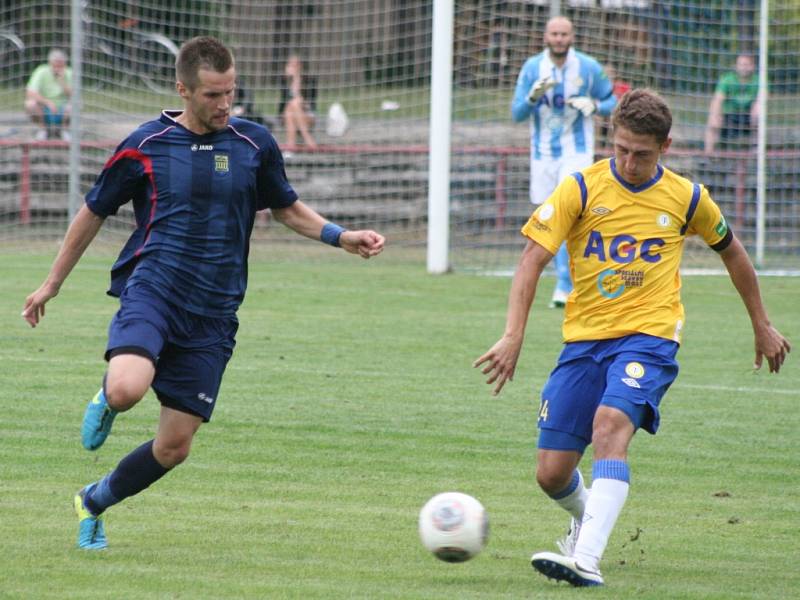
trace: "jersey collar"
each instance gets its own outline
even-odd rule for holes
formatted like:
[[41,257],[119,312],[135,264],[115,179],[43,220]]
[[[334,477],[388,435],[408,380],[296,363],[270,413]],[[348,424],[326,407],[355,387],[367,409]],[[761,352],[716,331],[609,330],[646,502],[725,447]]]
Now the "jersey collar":
[[[550,54],[549,48],[544,49],[544,56],[543,60],[545,64],[546,69],[551,71],[555,69],[558,69],[551,59]],[[575,60],[576,55],[574,47],[570,47],[567,54],[563,67],[561,67],[562,70],[567,68],[572,61]]]
[[615,158],[611,158],[610,163],[610,168],[612,173],[616,179],[623,187],[632,192],[635,193],[641,192],[648,189],[657,183],[663,175],[664,169],[661,164],[657,164],[657,170],[655,175],[648,181],[637,186],[632,185],[624,180],[618,172],[616,168]]

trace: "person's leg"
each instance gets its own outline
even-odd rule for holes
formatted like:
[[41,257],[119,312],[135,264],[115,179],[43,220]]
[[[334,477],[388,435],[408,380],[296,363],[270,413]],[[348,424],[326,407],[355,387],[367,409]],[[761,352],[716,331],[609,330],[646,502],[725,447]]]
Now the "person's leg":
[[[139,446],[120,461],[117,467],[97,482],[85,487],[76,497],[76,508],[87,511],[89,520],[81,519],[79,535],[79,546],[89,549],[100,549],[107,546],[101,516],[106,509],[144,490],[188,457],[193,437],[203,420],[202,417],[162,406],[158,430],[155,438]],[[93,518],[96,529],[93,536],[87,537],[84,530],[91,526]],[[81,544],[81,535],[86,543]]]
[[536,478],[540,488],[558,504],[580,522],[583,516],[586,499],[588,493],[583,483],[583,479],[577,467],[582,455],[581,453],[575,450],[549,450],[540,448],[537,453],[537,463]]
[[305,144],[311,149],[317,149],[317,144],[310,131],[314,123],[314,117],[308,113],[301,104],[300,110],[301,112],[300,121],[301,125],[300,128],[300,132]]
[[[311,121],[310,117],[306,112],[303,103],[299,98],[294,98],[286,105],[286,110],[290,115],[294,129],[293,138],[296,142],[296,133],[299,132],[305,144],[310,148],[316,148],[316,143],[310,133],[310,129]],[[289,137],[289,126],[287,122],[287,141]]]
[[570,514],[570,524],[566,537],[556,543],[565,555],[571,555],[579,530],[589,492],[578,469],[578,465],[591,437],[592,420],[603,393],[603,382],[602,371],[596,361],[586,355],[589,350],[587,343],[566,345],[542,392],[542,398],[538,418],[539,433],[536,478],[541,489],[562,508]]
[[155,378],[155,364],[166,342],[170,328],[169,322],[171,309],[168,304],[145,287],[132,286],[124,291],[120,299],[120,307],[110,323],[105,358],[109,362],[102,388],[88,404],[84,416],[81,434],[83,446],[88,450],[96,450],[105,442],[116,414],[130,409],[144,396]]
[[[562,243],[553,260],[553,264],[556,272],[556,283],[550,305],[551,308],[561,308],[565,306],[569,294],[573,289],[569,264],[569,256],[567,250],[566,243]],[[570,156],[564,156],[557,164],[556,185],[564,179],[579,171],[592,165],[594,161],[591,153],[577,153]]]
[[34,100],[26,99],[24,103],[25,112],[33,123],[37,125],[38,129],[35,135],[36,140],[43,140],[47,138],[47,130],[45,126],[44,114],[41,105]]
[[155,366],[151,359],[140,354],[124,353],[116,354],[112,352],[109,361],[108,370],[103,380],[103,385],[87,406],[82,425],[81,435],[84,448],[91,451],[97,450],[105,442],[117,413],[129,410],[144,396],[150,386],[155,374]]
[[561,308],[565,306],[567,298],[573,287],[569,265],[569,256],[567,251],[566,242],[563,242],[554,257],[553,261],[556,273],[556,285],[551,302],[551,307],[556,307]]
[[296,112],[291,107],[291,103],[288,103],[283,113],[284,124],[286,128],[286,138],[287,148],[293,150],[296,145],[298,126],[296,122]]
[[592,441],[594,449],[592,491],[586,504],[584,518],[575,548],[574,555],[577,563],[587,570],[596,571],[614,526],[627,498],[630,479],[630,474],[627,462],[627,452],[628,446],[635,432],[635,427],[628,415],[617,408],[602,405],[598,408],[594,421]]
[[578,466],[583,453],[576,450],[549,450],[539,449],[537,456],[537,481],[541,489],[557,504],[571,515],[570,525],[566,535],[563,539],[557,540],[556,544],[565,556],[572,556],[574,551],[584,514],[585,506],[589,496],[589,491],[585,486],[583,477]]

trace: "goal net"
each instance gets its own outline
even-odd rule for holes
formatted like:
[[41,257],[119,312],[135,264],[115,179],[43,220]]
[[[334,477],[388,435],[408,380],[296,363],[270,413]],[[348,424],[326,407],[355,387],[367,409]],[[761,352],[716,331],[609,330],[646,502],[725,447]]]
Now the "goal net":
[[[286,173],[302,199],[329,218],[350,227],[372,227],[387,234],[393,254],[422,262],[427,236],[430,87],[433,0],[232,1],[194,0],[156,1],[78,0],[83,78],[74,82],[82,97],[77,144],[63,138],[68,127],[42,127],[27,116],[24,108],[26,80],[53,48],[71,49],[70,0],[0,2],[0,248],[12,252],[32,242],[56,242],[115,146],[140,123],[157,117],[163,108],[181,108],[172,84],[175,48],[194,35],[213,34],[234,48],[245,113],[267,124],[286,153]],[[562,0],[560,11],[574,21],[575,47],[616,70],[617,78],[633,87],[653,87],[667,98],[675,115],[672,150],[663,158],[666,165],[706,184],[749,250],[754,251],[760,225],[764,227],[763,268],[788,271],[800,268],[800,111],[796,109],[800,93],[800,8],[792,0],[769,0],[769,45],[761,49],[759,3],[753,1]],[[533,209],[528,199],[530,134],[527,123],[512,123],[509,107],[517,74],[526,58],[542,50],[542,33],[553,6],[552,0],[460,0],[454,3],[449,260],[454,269],[504,273],[513,269],[523,242],[518,231]],[[768,59],[765,202],[763,216],[757,210],[758,164],[754,133],[735,144],[722,139],[708,152],[705,147],[709,110],[721,76],[734,68],[738,54],[750,54],[757,64],[763,51]],[[310,143],[299,135],[293,146],[280,111],[287,59],[296,54],[303,64],[304,96],[315,116]],[[309,244],[260,214],[253,235],[253,248],[287,248],[290,253]],[[124,210],[105,224],[98,244],[115,252],[132,229],[132,211]],[[720,266],[714,255],[692,240],[687,249],[687,265],[699,268]],[[607,123],[597,118],[597,157],[609,155]],[[71,198],[67,184],[77,176],[80,193]],[[80,155],[70,168],[70,147]]]

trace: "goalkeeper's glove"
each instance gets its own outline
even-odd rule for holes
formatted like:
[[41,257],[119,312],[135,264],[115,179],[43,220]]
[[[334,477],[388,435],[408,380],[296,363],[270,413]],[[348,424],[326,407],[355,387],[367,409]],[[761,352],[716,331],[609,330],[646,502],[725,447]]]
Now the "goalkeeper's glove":
[[534,82],[529,91],[527,97],[527,101],[531,104],[535,104],[545,93],[556,85],[557,81],[551,77],[547,76]]
[[573,108],[581,112],[586,117],[592,115],[597,109],[597,104],[592,98],[583,96],[569,98],[566,103]]

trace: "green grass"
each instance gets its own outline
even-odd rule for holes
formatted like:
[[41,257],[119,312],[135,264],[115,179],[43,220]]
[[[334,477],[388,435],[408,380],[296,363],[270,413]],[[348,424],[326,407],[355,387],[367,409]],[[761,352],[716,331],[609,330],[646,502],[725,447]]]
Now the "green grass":
[[[546,581],[527,564],[532,551],[551,549],[567,525],[567,517],[533,483],[537,395],[560,349],[560,314],[544,308],[553,281],[543,281],[515,381],[496,399],[471,364],[502,332],[509,280],[465,275],[426,276],[423,267],[393,257],[390,252],[368,263],[328,251],[293,260],[283,257],[253,260],[236,352],[229,366],[212,423],[200,428],[189,460],[151,488],[108,511],[109,550],[98,554],[76,550],[72,493],[112,468],[124,454],[153,435],[158,406],[151,394],[118,421],[105,447],[93,454],[80,448],[79,429],[84,405],[100,384],[107,324],[116,302],[104,295],[110,259],[90,255],[77,268],[37,329],[31,331],[19,316],[24,299],[43,279],[52,255],[0,255],[0,355],[3,375],[0,390],[0,595],[4,598],[492,598],[719,598],[797,598],[800,587],[800,475],[797,449],[799,368],[792,356],[780,376],[752,372],[752,338],[746,314],[727,279],[690,277],[683,282],[688,318],[681,374],[664,402],[662,428],[657,436],[637,435],[631,451],[632,488],[602,564],[608,586],[590,592]],[[473,494],[487,506],[491,520],[490,542],[482,555],[463,565],[441,564],[421,548],[416,531],[417,513],[429,496],[452,488]],[[762,285],[774,323],[795,341],[800,340],[800,321],[797,317],[798,279],[763,278]]]

